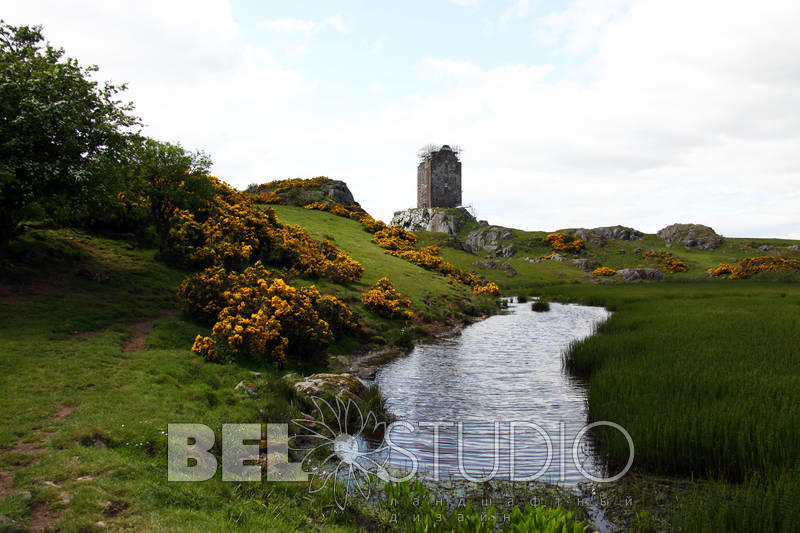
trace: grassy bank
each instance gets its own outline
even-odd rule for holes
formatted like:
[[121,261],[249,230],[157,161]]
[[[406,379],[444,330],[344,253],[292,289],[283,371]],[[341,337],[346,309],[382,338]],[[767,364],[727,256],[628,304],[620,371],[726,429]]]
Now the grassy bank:
[[[800,343],[800,286],[787,284],[751,281],[655,284],[631,286],[554,286],[538,291],[548,298],[607,306],[616,313],[598,329],[598,334],[574,345],[565,359],[569,370],[588,378],[590,418],[618,422],[631,434],[636,447],[635,469],[641,472],[714,480],[709,484],[682,493],[672,520],[676,528],[693,531],[795,531],[800,510],[800,365],[797,348]],[[615,464],[625,464],[629,451],[622,435],[613,431],[599,434],[601,448]]]

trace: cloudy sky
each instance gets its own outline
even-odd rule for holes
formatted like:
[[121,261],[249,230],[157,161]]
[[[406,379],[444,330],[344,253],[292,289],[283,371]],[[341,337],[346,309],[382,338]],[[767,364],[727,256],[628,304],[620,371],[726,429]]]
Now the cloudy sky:
[[464,201],[492,223],[528,229],[625,224],[651,233],[672,222],[702,222],[729,236],[800,238],[800,3],[796,0],[577,0],[573,1],[433,0],[415,2],[170,0],[10,2],[3,0],[0,14],[10,24],[44,24],[47,38],[84,63],[98,64],[101,78],[126,83],[149,135],[211,153],[216,174],[237,187],[278,178],[324,176],[346,180],[358,201],[374,215],[387,220],[395,210],[415,205],[416,150],[427,142],[462,146]]

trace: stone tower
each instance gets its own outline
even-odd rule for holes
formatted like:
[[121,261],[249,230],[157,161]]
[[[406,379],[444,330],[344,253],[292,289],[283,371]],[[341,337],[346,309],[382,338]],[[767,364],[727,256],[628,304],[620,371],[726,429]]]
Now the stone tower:
[[440,149],[426,152],[419,165],[417,172],[418,186],[417,193],[418,203],[417,207],[441,207],[448,208],[457,207],[462,204],[461,177],[461,163],[456,152],[447,145],[443,145]]

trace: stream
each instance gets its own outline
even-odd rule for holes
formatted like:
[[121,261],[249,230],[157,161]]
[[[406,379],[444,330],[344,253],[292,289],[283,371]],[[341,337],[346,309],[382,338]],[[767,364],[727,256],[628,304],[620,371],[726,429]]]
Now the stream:
[[586,480],[579,468],[598,476],[603,474],[586,433],[572,449],[576,436],[587,423],[586,391],[579,381],[567,375],[562,366],[562,355],[571,342],[589,336],[610,313],[603,308],[551,303],[549,312],[532,312],[530,303],[510,303],[507,312],[468,326],[457,336],[432,344],[419,345],[408,355],[378,368],[376,380],[386,398],[390,413],[408,425],[395,427],[389,436],[392,445],[387,464],[434,479],[494,479],[535,480],[567,486]]

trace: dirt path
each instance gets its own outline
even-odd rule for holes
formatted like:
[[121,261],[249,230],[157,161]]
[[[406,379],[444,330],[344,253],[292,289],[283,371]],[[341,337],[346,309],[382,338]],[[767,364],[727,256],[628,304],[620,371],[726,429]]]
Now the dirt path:
[[147,337],[153,329],[155,322],[162,318],[171,317],[177,314],[175,311],[162,311],[158,317],[142,321],[135,323],[130,326],[131,332],[131,336],[123,347],[123,352],[127,352],[142,351],[146,350],[146,341]]

